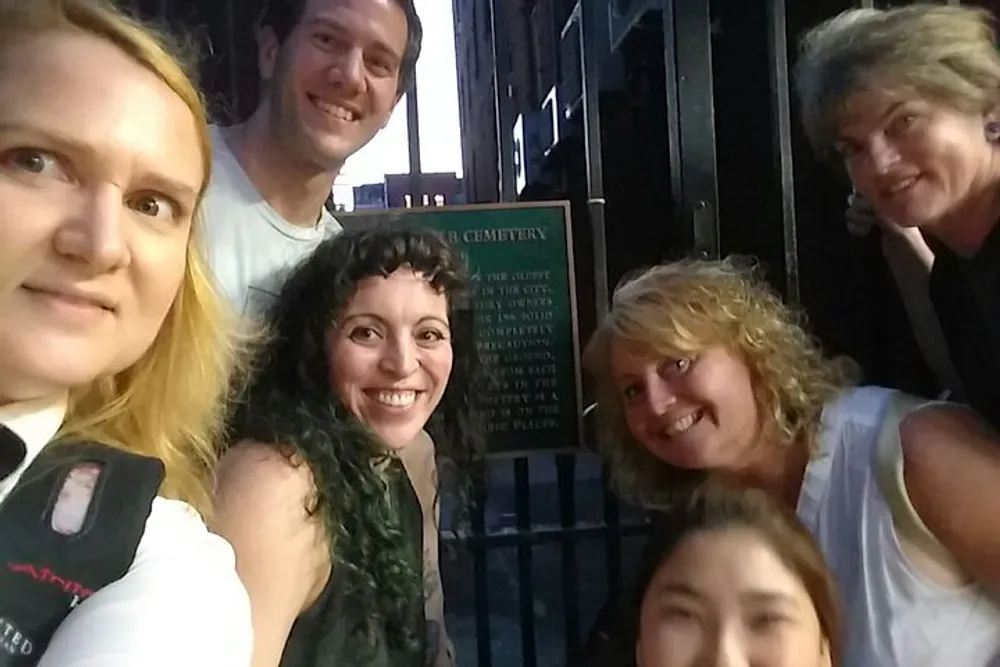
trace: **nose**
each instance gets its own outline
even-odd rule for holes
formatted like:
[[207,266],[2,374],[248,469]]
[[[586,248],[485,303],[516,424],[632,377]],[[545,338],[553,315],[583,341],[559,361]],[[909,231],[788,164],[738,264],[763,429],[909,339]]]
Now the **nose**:
[[356,94],[363,89],[365,80],[364,73],[364,55],[359,48],[347,48],[338,53],[336,61],[330,69],[330,81],[349,94]]
[[646,384],[645,390],[646,406],[650,413],[656,416],[660,416],[668,410],[677,400],[676,395],[669,383],[657,373],[646,378],[645,382]]
[[748,667],[750,663],[742,633],[733,628],[723,626],[710,641],[699,662],[699,667]]
[[382,358],[382,368],[393,377],[402,378],[408,377],[416,371],[419,364],[414,343],[407,337],[396,337],[389,340]]
[[83,194],[79,199],[67,204],[71,209],[63,224],[59,226],[54,237],[54,248],[59,255],[85,268],[88,273],[97,274],[110,272],[128,265],[130,259],[126,237],[124,208],[119,190],[111,185]]
[[891,142],[887,141],[883,138],[876,138],[872,143],[869,153],[872,165],[877,174],[886,174],[899,160],[899,154],[895,147]]

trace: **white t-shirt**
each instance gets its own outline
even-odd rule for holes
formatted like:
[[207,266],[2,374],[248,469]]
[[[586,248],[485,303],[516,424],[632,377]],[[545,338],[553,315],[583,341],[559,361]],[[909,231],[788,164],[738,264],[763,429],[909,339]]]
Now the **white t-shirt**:
[[[184,502],[156,497],[133,562],[123,578],[94,593],[72,611],[58,629],[39,663],[40,667],[244,667],[250,666],[253,636],[249,598],[236,573],[234,549],[222,538],[209,532],[199,514]],[[44,449],[61,425],[65,412],[65,400],[27,403],[0,408],[0,422],[24,440],[28,455],[18,470],[0,483],[0,505],[32,460]]]
[[844,649],[841,667],[987,667],[1000,657],[1000,607],[977,586],[947,587],[933,582],[912,565],[897,535],[891,512],[879,488],[875,471],[874,455],[891,391],[880,387],[861,387],[828,404],[824,410],[818,454],[807,467],[796,513],[814,535],[832,571],[844,604]]
[[343,229],[336,219],[324,208],[320,221],[313,227],[296,226],[284,219],[260,194],[228,147],[219,129],[213,126],[212,135],[214,158],[212,178],[202,208],[205,251],[210,266],[220,289],[239,314],[254,317],[264,312],[277,295],[290,269],[313,251],[321,241]]

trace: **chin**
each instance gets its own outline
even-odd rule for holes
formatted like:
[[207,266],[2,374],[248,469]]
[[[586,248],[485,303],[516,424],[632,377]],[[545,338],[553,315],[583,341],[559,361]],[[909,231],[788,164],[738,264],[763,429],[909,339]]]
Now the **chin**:
[[111,376],[114,370],[105,365],[95,366],[90,364],[82,365],[67,359],[62,363],[58,363],[58,359],[48,357],[44,359],[38,359],[37,363],[22,365],[20,374],[15,371],[14,375],[34,379],[26,383],[28,386],[45,388],[46,393],[59,393],[91,385],[97,378]]
[[400,451],[406,448],[413,443],[421,429],[405,428],[407,429],[391,429],[376,431],[379,436],[386,444],[391,451]]

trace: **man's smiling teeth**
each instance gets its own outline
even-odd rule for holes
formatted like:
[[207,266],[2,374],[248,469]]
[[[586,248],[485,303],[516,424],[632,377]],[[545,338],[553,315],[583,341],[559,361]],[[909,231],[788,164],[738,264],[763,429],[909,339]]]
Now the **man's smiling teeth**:
[[693,426],[701,418],[702,410],[697,410],[675,421],[664,428],[664,431],[667,436],[674,436],[684,432]]
[[374,392],[374,397],[377,402],[394,407],[405,407],[411,405],[415,400],[417,391],[410,390],[408,391],[380,391]]
[[355,114],[350,110],[335,104],[330,103],[317,98],[312,98],[317,106],[326,113],[339,119],[350,122],[355,120]]

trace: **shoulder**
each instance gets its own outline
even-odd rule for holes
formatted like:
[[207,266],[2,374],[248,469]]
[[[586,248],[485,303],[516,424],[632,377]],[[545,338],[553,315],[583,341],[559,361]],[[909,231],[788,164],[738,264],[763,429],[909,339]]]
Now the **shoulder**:
[[316,491],[314,476],[308,464],[290,450],[283,450],[273,445],[250,441],[244,441],[229,449],[221,459],[216,474],[216,496],[220,511],[230,514],[231,505],[237,506],[243,514],[252,514],[261,511],[268,515],[283,514],[287,518],[302,518],[311,504]]
[[328,239],[338,234],[344,230],[343,226],[340,222],[334,215],[324,208],[323,215],[323,238]]
[[267,645],[277,652],[295,618],[315,600],[328,579],[331,566],[331,538],[320,514],[313,512],[317,492],[309,466],[274,446],[250,441],[240,443],[224,456],[218,470],[215,499],[214,528],[231,543],[236,553],[237,568],[253,602],[256,627]]
[[210,134],[213,151],[212,172],[210,182],[203,201],[203,217],[216,224],[219,217],[226,219],[245,215],[247,210],[255,206],[257,198],[249,187],[245,174],[236,157],[229,148],[225,138],[225,129],[211,125]]
[[885,407],[893,392],[892,390],[876,386],[861,386],[846,390],[824,405],[820,435],[821,439],[838,438],[855,438],[876,432],[880,427]]
[[209,531],[202,517],[191,507],[182,501],[158,498],[154,500],[144,533],[137,550],[135,558],[126,578],[142,579],[145,585],[151,585],[168,590],[185,589],[185,595],[197,590],[208,594],[208,602],[226,600],[230,604],[246,604],[246,594],[236,575],[234,551],[230,544],[221,537]]
[[908,413],[901,420],[899,426],[900,443],[905,461],[917,469],[923,465],[936,465],[939,458],[953,453],[972,452],[992,458],[996,453],[996,434],[983,419],[970,409],[957,404],[929,402],[926,407]]
[[226,666],[243,667],[250,663],[253,638],[249,598],[236,572],[234,551],[224,539],[209,532],[198,512],[179,500],[155,499],[132,565],[123,578],[96,592],[67,617],[44,655],[41,665],[98,665],[115,667],[138,664],[168,667],[183,663],[190,667]]

